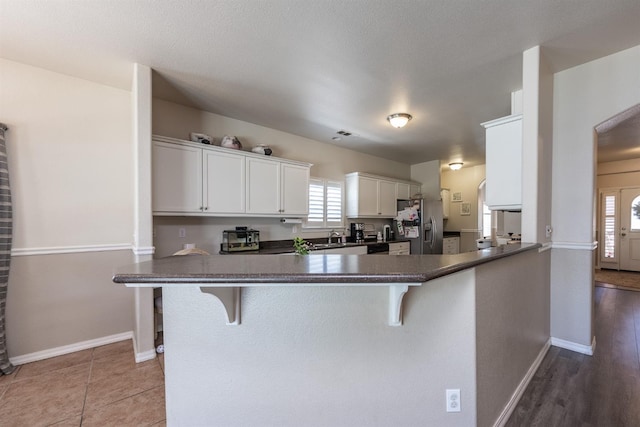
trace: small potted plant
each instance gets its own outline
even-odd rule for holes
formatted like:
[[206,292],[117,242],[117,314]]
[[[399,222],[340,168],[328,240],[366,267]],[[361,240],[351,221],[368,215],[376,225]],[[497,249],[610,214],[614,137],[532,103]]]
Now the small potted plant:
[[309,253],[309,249],[310,243],[299,237],[295,237],[293,241],[295,251],[296,255],[306,255]]

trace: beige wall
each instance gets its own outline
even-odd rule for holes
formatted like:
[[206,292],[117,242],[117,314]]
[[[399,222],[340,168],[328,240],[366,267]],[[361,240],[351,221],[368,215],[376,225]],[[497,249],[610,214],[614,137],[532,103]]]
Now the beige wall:
[[444,170],[442,173],[441,183],[443,188],[448,188],[451,194],[458,192],[462,192],[462,201],[471,203],[471,216],[460,216],[460,203],[448,201],[450,204],[449,219],[445,225],[445,231],[478,230],[478,188],[480,184],[485,178],[485,164],[473,167],[464,167],[458,171]]
[[118,251],[94,252],[25,256],[14,257],[12,261],[7,305],[6,309],[8,350],[11,358],[106,337],[131,331],[133,323],[133,306],[132,289],[114,284],[111,280],[114,270],[119,266],[134,263],[132,251]]
[[[10,357],[14,357],[130,331],[133,305],[132,292],[110,282],[114,265],[131,262],[131,251],[126,248],[132,242],[133,214],[131,99],[129,92],[14,62],[0,59],[0,120],[8,125],[7,142],[14,207],[14,252],[23,256],[13,256],[7,303],[7,337]],[[117,251],[84,253],[97,247],[121,248]],[[57,252],[76,252],[62,255]]]
[[502,425],[495,422],[514,392],[538,357],[545,351],[550,338],[549,297],[550,251],[540,252],[533,250],[517,256],[506,258],[476,267],[476,302],[477,360],[478,426]]
[[597,188],[599,189],[619,187],[625,187],[640,186],[640,159],[630,159],[628,160],[602,163],[598,163],[597,176]]
[[131,100],[129,92],[5,60],[0,60],[0,118],[9,128],[7,135],[9,160],[15,213],[14,248],[35,248],[82,245],[128,243],[132,241],[132,206],[133,200],[131,126]]

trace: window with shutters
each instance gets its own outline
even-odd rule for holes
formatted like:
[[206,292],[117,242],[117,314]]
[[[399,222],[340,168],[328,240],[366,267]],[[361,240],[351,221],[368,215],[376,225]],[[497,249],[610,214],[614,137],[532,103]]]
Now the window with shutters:
[[602,206],[603,236],[602,261],[616,261],[616,227],[617,229],[616,219],[617,193],[604,193],[602,199]]
[[305,228],[337,228],[343,226],[343,183],[336,181],[326,180],[318,178],[311,178],[309,185],[309,214],[307,220],[304,225]]

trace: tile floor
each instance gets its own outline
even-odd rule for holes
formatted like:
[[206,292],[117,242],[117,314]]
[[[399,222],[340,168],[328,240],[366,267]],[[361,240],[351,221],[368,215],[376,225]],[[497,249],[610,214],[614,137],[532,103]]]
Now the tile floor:
[[0,377],[0,425],[4,427],[15,426],[119,426],[165,426],[165,418],[163,357],[136,364],[134,358],[132,341],[128,340],[19,366],[13,374]]

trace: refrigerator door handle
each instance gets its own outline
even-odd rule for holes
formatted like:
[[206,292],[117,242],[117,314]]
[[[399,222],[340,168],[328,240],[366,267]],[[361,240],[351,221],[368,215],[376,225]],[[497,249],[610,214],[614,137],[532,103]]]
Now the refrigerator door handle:
[[423,228],[423,243],[431,245],[430,239],[428,233],[432,231],[432,227],[431,218],[429,218],[428,222],[425,222]]
[[432,216],[431,219],[432,224],[431,243],[431,244],[432,249],[435,245],[435,243],[437,232],[437,223],[435,219],[436,218]]

